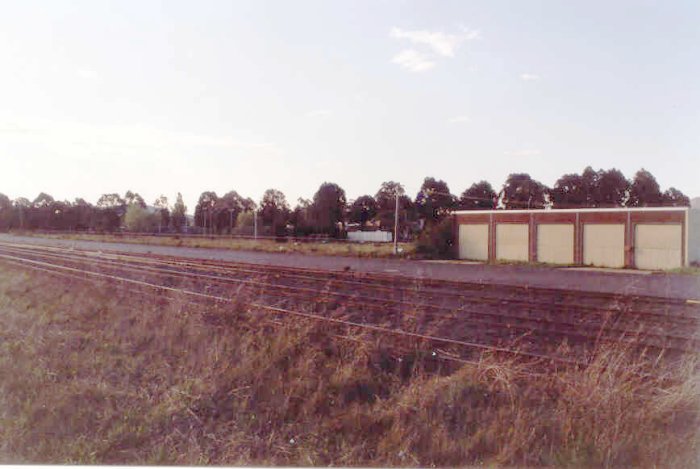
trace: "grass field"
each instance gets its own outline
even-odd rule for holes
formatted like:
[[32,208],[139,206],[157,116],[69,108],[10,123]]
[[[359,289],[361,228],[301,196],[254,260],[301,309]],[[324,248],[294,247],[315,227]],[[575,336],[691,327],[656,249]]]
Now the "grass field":
[[[16,234],[60,239],[126,243],[203,248],[211,248],[268,252],[300,253],[309,254],[380,258],[395,257],[392,243],[308,242],[279,242],[268,239],[262,239],[258,240],[250,239],[215,237],[217,238],[195,237],[159,236],[96,234],[50,234],[26,232]],[[398,257],[409,258],[415,255],[415,247],[413,243],[399,243],[400,252]]]
[[264,465],[458,466],[469,465],[697,467],[700,460],[700,382],[689,363],[671,379],[641,378],[621,351],[607,350],[585,371],[563,370],[532,378],[525,365],[484,355],[479,365],[458,365],[432,360],[429,354],[393,351],[385,338],[355,335],[341,339],[334,334],[349,334],[295,319],[268,323],[247,310],[246,297],[234,305],[193,305],[172,294],[143,295],[104,284],[86,284],[0,264],[0,463],[48,463]]

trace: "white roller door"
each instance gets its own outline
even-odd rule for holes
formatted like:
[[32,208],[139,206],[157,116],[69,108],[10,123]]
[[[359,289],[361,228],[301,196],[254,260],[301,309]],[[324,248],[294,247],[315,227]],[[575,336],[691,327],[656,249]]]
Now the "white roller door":
[[682,224],[637,224],[635,232],[635,264],[637,268],[654,270],[678,268],[682,266]]
[[574,264],[574,224],[537,224],[537,261],[556,264]]
[[459,224],[459,258],[464,259],[488,261],[489,228],[488,224]]
[[496,225],[496,255],[497,259],[501,260],[522,261],[527,262],[529,259],[529,250],[528,246],[529,240],[528,232],[529,228],[529,224],[508,224],[502,223]]
[[584,264],[597,266],[619,268],[624,266],[624,261],[625,247],[624,243],[625,235],[625,224],[584,224],[583,249]]

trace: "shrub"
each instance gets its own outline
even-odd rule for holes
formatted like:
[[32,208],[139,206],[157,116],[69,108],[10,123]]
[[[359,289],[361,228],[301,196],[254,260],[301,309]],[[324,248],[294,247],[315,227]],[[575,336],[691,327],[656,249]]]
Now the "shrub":
[[427,257],[440,258],[449,258],[453,257],[454,236],[453,231],[453,220],[450,218],[445,218],[437,224],[427,226],[420,235],[416,243],[416,253]]

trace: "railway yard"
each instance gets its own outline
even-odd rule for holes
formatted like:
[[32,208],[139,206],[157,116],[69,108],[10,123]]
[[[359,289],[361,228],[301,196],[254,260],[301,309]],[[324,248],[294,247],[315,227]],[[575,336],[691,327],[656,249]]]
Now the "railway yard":
[[635,355],[666,363],[700,351],[700,303],[688,298],[648,294],[568,289],[538,286],[438,279],[390,273],[319,269],[195,258],[152,253],[111,251],[80,247],[12,242],[5,239],[0,244],[0,262],[72,279],[76,282],[106,282],[114,287],[139,294],[184,295],[190,302],[227,304],[244,295],[255,299],[248,307],[266,321],[279,322],[288,317],[304,318],[323,323],[343,337],[350,331],[365,331],[390,340],[400,349],[403,338],[421,342],[425,350],[434,357],[458,361],[472,361],[485,351],[555,364],[586,365],[600,348],[608,344],[622,345]]
[[87,242],[73,243],[3,236],[0,245],[0,461],[170,465],[437,466],[481,465],[623,467],[693,467],[699,453],[698,365],[700,306],[692,296],[694,276],[619,274],[483,265],[314,257],[246,253]]

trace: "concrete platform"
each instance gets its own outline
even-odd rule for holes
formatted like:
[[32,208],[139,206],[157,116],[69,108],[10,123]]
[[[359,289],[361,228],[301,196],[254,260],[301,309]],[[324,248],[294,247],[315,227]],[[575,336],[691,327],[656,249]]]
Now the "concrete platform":
[[601,267],[560,267],[558,268],[571,271],[592,272],[602,272],[616,274],[624,274],[645,275],[649,275],[655,272],[642,270],[620,269],[609,268]]

